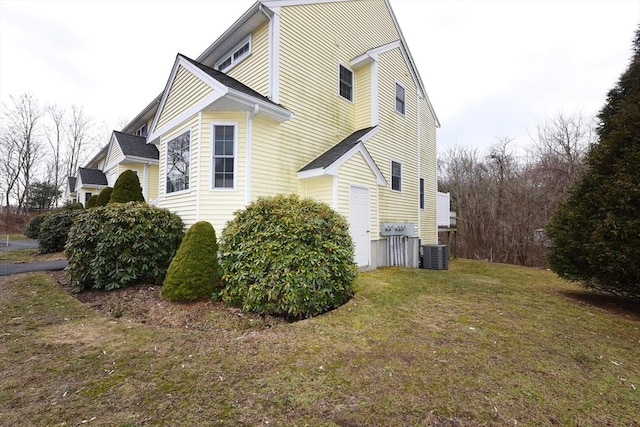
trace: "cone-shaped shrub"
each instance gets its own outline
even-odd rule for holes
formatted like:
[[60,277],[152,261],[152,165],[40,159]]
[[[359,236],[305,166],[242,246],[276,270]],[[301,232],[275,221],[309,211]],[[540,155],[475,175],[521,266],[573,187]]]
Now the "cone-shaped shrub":
[[105,206],[109,203],[113,190],[113,188],[109,187],[105,187],[99,194],[97,198],[96,206]]
[[112,192],[109,203],[143,202],[145,201],[142,192],[138,177],[132,170],[126,170],[117,179]]
[[162,295],[170,301],[179,302],[193,301],[205,297],[210,297],[219,284],[217,258],[218,245],[214,228],[209,222],[201,221],[192,225],[187,232],[179,248],[168,269],[162,289]]
[[224,302],[241,306],[244,310],[268,314],[283,315],[292,318],[310,317],[338,307],[346,302],[353,294],[353,281],[358,271],[353,261],[354,250],[346,219],[324,203],[291,195],[259,199],[244,210],[236,212],[233,220],[229,222],[223,232],[220,246],[222,279],[224,287],[220,294]]
[[87,201],[85,206],[87,209],[95,207],[97,204],[98,196],[96,195],[92,195]]

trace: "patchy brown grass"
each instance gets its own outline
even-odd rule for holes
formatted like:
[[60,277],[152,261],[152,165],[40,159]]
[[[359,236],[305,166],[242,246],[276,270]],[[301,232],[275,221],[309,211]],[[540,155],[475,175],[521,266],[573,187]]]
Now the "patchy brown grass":
[[637,414],[640,403],[640,317],[633,307],[597,297],[577,297],[580,291],[546,271],[468,261],[455,260],[448,271],[384,269],[359,275],[356,296],[345,306],[317,318],[293,323],[245,313],[209,301],[177,306],[162,299],[156,286],[140,286],[112,293],[93,292],[71,295],[63,275],[29,274],[0,279],[0,425],[106,425],[325,425],[329,426],[398,425],[472,426],[477,425],[640,425]]

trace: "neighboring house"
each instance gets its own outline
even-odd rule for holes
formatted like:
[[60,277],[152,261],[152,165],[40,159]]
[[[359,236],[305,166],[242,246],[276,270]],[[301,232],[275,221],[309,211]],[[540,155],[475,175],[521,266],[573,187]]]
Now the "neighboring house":
[[219,234],[235,212],[261,196],[294,193],[326,202],[348,219],[355,246],[355,260],[360,267],[384,265],[384,252],[392,247],[386,235],[398,230],[427,244],[437,244],[436,201],[436,129],[440,125],[388,0],[270,0],[257,2],[195,60],[178,53],[163,92],[122,131],[131,134],[148,129],[147,142],[159,148],[157,204],[179,214],[188,226],[201,219],[211,222]]
[[159,155],[156,146],[146,143],[145,136],[136,136],[114,131],[109,143],[83,168],[79,168],[76,177],[69,177],[67,188],[67,200],[78,201],[84,205],[92,195],[96,195],[108,186],[113,187],[119,175],[126,170],[131,169],[138,175],[143,192],[146,201],[153,203],[157,197],[158,191],[158,161]]
[[65,200],[69,202],[70,203],[75,203],[78,201],[77,196],[76,189],[75,191],[76,183],[76,177],[72,176],[70,176],[67,180],[67,185],[65,189],[65,197],[64,195]]

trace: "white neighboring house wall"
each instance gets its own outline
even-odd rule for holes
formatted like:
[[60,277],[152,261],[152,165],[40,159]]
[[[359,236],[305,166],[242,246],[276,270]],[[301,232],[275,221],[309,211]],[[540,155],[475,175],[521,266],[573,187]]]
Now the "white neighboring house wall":
[[436,207],[436,221],[438,227],[450,227],[450,193],[437,192]]

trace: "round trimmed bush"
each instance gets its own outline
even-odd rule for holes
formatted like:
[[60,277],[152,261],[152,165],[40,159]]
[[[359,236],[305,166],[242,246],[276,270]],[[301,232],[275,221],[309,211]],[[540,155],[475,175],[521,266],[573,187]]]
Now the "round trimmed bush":
[[70,232],[65,251],[68,261],[68,271],[72,284],[79,290],[92,288],[109,290],[121,288],[140,283],[160,284],[164,279],[166,271],[182,240],[184,224],[179,216],[167,210],[140,203],[131,202],[120,204],[112,204],[87,210],[78,216]]
[[59,209],[46,214],[44,219],[40,227],[39,238],[39,249],[42,254],[58,252],[63,250],[75,218],[86,211],[83,209]]
[[182,241],[179,248],[168,269],[161,292],[164,297],[171,301],[177,302],[194,301],[206,297],[210,297],[219,284],[218,273],[218,247],[215,230],[209,222],[199,221],[190,227]]
[[85,206],[87,209],[95,207],[97,204],[98,196],[96,195],[92,195],[87,201]]
[[27,238],[32,239],[39,239],[40,232],[42,223],[43,223],[47,216],[47,214],[43,214],[32,217],[26,225],[23,233]]
[[106,187],[98,194],[97,199],[96,206],[105,206],[109,203],[113,190],[114,189],[110,187]]
[[112,191],[109,203],[143,202],[145,201],[137,174],[131,170],[126,170],[118,177]]
[[222,278],[224,287],[219,296],[228,304],[241,306],[243,310],[267,314],[282,315],[293,318],[306,318],[331,310],[345,303],[353,294],[353,282],[358,272],[353,260],[353,245],[346,220],[326,204],[310,199],[301,199],[296,195],[280,196],[261,198],[244,209],[235,213],[223,232],[220,245]]

